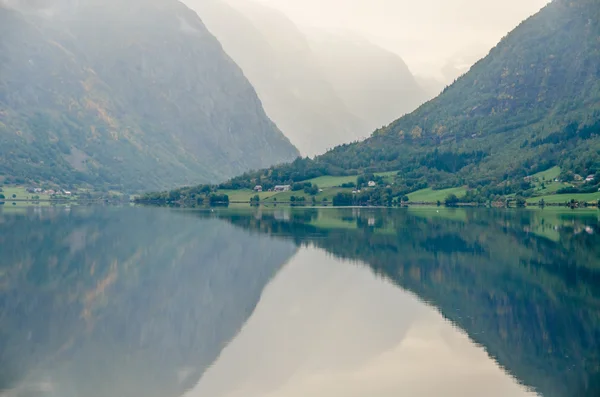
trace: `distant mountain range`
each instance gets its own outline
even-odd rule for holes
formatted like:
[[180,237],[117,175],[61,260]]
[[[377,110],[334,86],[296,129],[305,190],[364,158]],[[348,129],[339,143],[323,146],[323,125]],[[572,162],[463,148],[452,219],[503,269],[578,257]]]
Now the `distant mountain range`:
[[[352,175],[382,171],[397,171],[394,183],[384,194],[395,197],[426,187],[441,188],[469,185],[472,199],[494,199],[497,195],[532,194],[533,188],[525,177],[558,165],[562,171],[561,180],[572,180],[574,176],[600,175],[600,4],[595,0],[555,0],[519,26],[499,43],[489,54],[437,97],[386,127],[376,130],[370,138],[362,142],[340,146],[312,161],[299,161],[270,170],[248,174],[234,180],[229,186],[249,186],[258,179],[265,185],[296,182],[324,175]],[[588,186],[595,192],[599,186]]]
[[176,0],[106,0],[59,0],[44,2],[5,0],[0,6],[0,181],[24,183],[49,181],[69,185],[84,184],[128,191],[170,188],[180,185],[223,180],[241,172],[291,160],[299,154],[297,150],[266,115],[254,90],[237,65],[226,55],[218,41],[208,32],[196,14]]
[[375,129],[388,124],[399,116],[411,112],[426,101],[435,95],[429,96],[411,73],[406,64],[399,56],[375,45],[362,38],[337,35],[313,34],[309,36],[311,47],[327,79],[354,115],[358,116],[365,122],[368,129],[363,135],[367,135]]
[[223,45],[225,50],[240,66],[256,89],[267,113],[304,155],[320,154],[337,145],[366,137],[376,128],[387,124],[399,115],[412,111],[429,97],[419,86],[401,58],[362,39],[358,41],[351,37],[304,33],[282,13],[261,4],[245,0],[185,0],[184,2],[194,9]]

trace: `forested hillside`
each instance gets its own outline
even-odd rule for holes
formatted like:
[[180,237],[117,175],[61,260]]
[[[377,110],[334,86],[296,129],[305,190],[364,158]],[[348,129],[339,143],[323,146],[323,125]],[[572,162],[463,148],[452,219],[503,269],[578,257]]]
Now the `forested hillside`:
[[367,141],[340,146],[314,160],[299,160],[291,164],[243,175],[222,186],[228,188],[252,187],[257,182],[267,185],[303,181],[323,175],[354,175],[385,171],[398,172],[394,183],[386,189],[386,194],[395,197],[427,187],[439,188],[469,186],[471,198],[490,198],[498,195],[531,194],[534,186],[526,177],[559,165],[561,172],[560,181],[568,181],[595,176],[585,189],[598,189],[600,164],[600,4],[595,0],[555,0],[508,35],[483,59],[439,96],[412,113],[377,131]]
[[127,191],[169,188],[185,184],[215,182],[251,169],[266,167],[296,158],[298,152],[267,117],[253,88],[238,67],[223,51],[219,43],[206,29],[196,14],[175,0],[149,1],[84,0],[76,3],[64,0],[43,3],[43,8],[27,6],[36,3],[13,1],[0,6],[0,178],[10,183],[53,182],[63,185],[90,185]]

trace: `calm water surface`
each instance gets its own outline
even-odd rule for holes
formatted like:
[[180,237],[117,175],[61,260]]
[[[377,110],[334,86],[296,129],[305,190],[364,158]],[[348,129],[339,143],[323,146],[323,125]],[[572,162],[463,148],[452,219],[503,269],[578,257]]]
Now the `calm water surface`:
[[514,211],[423,209],[372,210],[368,209],[223,209],[208,211],[126,208],[31,208],[0,208],[0,397],[109,397],[259,397],[534,396],[600,396],[600,211]]

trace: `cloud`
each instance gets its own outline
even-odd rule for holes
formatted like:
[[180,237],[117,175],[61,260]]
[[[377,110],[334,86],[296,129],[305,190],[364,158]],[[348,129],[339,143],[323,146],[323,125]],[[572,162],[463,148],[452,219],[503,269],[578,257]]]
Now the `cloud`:
[[436,73],[442,78],[442,69],[455,58],[462,58],[470,61],[485,55],[499,40],[520,23],[549,2],[548,0],[418,0],[259,0],[281,10],[297,23],[307,29],[319,29],[351,31],[366,37],[370,40],[402,56],[407,62],[413,73],[428,75]]

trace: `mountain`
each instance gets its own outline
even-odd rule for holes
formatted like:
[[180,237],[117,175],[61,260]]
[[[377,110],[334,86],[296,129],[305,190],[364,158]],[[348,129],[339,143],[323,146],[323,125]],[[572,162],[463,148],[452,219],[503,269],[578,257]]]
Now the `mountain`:
[[[600,173],[600,6],[596,0],[555,0],[519,26],[505,38],[486,56],[436,98],[386,127],[376,130],[370,138],[362,142],[340,146],[313,160],[301,160],[269,170],[246,174],[232,180],[226,186],[249,187],[258,179],[264,185],[298,182],[325,175],[345,175],[370,174],[381,171],[394,171],[393,186],[373,192],[380,198],[385,194],[389,200],[426,187],[438,188],[468,186],[471,190],[469,200],[492,200],[501,195],[533,196],[535,187],[526,177],[559,165],[562,171],[561,180],[568,181],[578,176]],[[595,183],[587,186],[584,192],[596,192],[600,186],[600,177],[596,177]]]
[[294,159],[299,153],[266,115],[254,90],[237,65],[226,55],[218,41],[211,35],[194,12],[175,0],[130,1],[58,0],[51,2],[28,2],[10,0],[0,7],[0,175],[9,182],[51,181],[60,184],[91,184],[130,191],[166,188],[184,184],[223,180],[245,170],[260,168]]
[[370,131],[388,124],[399,116],[413,111],[420,105],[433,96],[428,96],[417,82],[404,61],[397,55],[375,45],[362,38],[321,33],[309,35],[311,48],[328,80],[351,111],[365,121]]
[[228,54],[233,58],[256,89],[267,113],[278,126],[303,154],[312,156],[323,152],[341,143],[351,141],[366,134],[368,127],[349,110],[322,73],[305,37],[292,22],[282,14],[265,6],[249,2],[238,2],[233,5],[220,0],[185,0],[187,4],[197,12],[208,28],[219,40]]
[[[599,164],[600,134],[600,54],[597,45],[600,35],[600,7],[596,1],[584,0],[569,1],[557,0],[523,23],[466,74],[437,98],[374,134],[372,138],[358,145],[341,147],[324,156],[340,165],[365,166],[367,161],[377,160],[380,167],[408,168],[410,161],[426,168],[418,172],[424,175],[446,173],[455,175],[457,180],[502,182],[505,174],[518,177],[547,168],[555,163],[578,173],[592,172]],[[354,152],[363,150],[364,155],[353,161]]]

